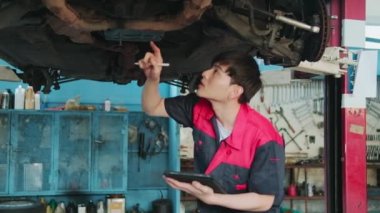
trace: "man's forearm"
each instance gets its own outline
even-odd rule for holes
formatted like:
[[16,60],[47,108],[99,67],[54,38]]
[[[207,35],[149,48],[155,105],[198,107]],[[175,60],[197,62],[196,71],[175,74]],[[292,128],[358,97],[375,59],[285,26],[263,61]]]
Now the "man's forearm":
[[216,205],[221,206],[232,209],[255,212],[256,211],[266,211],[270,209],[273,204],[274,199],[274,195],[261,195],[256,193],[250,192],[252,193],[232,194],[215,194],[215,196],[211,204],[212,205]]
[[162,99],[159,92],[159,80],[157,80],[147,79],[144,85],[142,97],[142,105],[143,111],[147,113],[148,114],[153,114],[156,112],[155,111],[162,100]]

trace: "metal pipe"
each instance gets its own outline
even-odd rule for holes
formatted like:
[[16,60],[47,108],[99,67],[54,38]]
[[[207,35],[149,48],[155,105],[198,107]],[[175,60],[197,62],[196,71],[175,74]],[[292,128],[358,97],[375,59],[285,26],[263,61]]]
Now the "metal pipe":
[[254,10],[268,16],[273,18],[278,21],[294,26],[314,33],[319,33],[320,29],[320,27],[318,26],[312,26],[302,22],[296,20],[282,15],[276,15],[272,13],[258,9],[254,8]]
[[318,26],[312,26],[296,20],[294,19],[289,18],[281,15],[277,15],[276,14],[275,19],[279,21],[296,27],[299,28],[315,33],[319,33],[320,29],[320,27]]

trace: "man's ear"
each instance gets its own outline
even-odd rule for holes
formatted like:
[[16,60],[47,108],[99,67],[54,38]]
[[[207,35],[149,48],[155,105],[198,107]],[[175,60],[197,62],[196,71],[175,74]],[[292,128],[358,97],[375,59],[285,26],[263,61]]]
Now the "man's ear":
[[233,86],[232,84],[232,91],[230,93],[229,97],[232,99],[239,99],[239,97],[243,94],[244,90],[243,87],[239,86],[241,85],[234,84]]

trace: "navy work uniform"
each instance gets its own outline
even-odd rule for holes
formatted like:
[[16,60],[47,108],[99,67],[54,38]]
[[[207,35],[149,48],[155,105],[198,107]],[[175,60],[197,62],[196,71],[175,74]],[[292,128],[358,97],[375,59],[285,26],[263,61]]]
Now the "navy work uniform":
[[[284,143],[281,137],[270,122],[264,117],[253,109],[247,104],[241,104],[233,129],[230,135],[220,142],[217,120],[210,102],[193,94],[169,98],[165,99],[165,108],[170,117],[174,119],[185,127],[193,128],[195,172],[208,174],[216,178],[228,194],[233,194],[251,192],[275,196],[273,207],[268,212],[272,213],[276,212],[280,212],[280,205],[284,196],[283,184],[285,168]],[[237,210],[233,210],[217,206],[208,205],[199,201],[198,204],[198,212],[216,213],[233,212],[242,212]]]

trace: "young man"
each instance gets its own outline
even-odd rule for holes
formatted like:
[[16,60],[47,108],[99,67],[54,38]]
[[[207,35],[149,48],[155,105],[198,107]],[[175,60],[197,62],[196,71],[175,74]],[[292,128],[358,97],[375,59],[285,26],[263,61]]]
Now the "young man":
[[170,116],[182,125],[193,129],[195,166],[196,172],[208,174],[217,179],[226,190],[227,194],[214,193],[212,189],[195,181],[191,184],[181,182],[165,177],[166,182],[172,187],[184,191],[198,198],[198,212],[213,212],[217,213],[230,212],[280,212],[279,208],[284,195],[283,183],[284,177],[284,145],[282,139],[269,121],[246,104],[262,86],[260,75],[257,64],[251,56],[234,52],[229,52],[221,54],[215,58],[210,69],[205,70],[202,74],[202,79],[195,94],[164,99],[160,97],[158,87],[162,68],[160,65],[163,61],[159,48],[151,41],[152,53],[148,52],[138,63],[146,76],[146,80],[143,91],[142,100],[143,110],[148,114],[154,116]]

